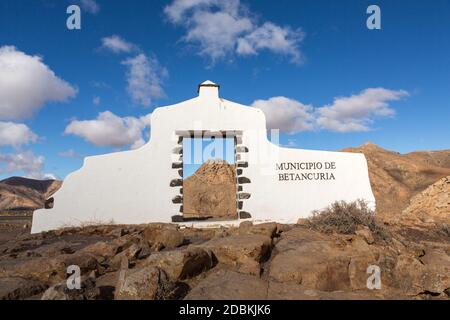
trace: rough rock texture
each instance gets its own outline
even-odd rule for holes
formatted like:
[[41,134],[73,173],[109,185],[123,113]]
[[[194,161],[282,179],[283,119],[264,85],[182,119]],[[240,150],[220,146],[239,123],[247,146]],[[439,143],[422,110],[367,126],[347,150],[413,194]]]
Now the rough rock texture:
[[450,176],[441,179],[427,188],[422,192],[412,198],[409,205],[402,213],[398,219],[404,223],[412,224],[419,223],[426,223],[430,224],[438,222],[445,223],[450,223]]
[[198,284],[185,298],[187,300],[238,300],[265,299],[267,295],[268,286],[267,282],[258,277],[227,270],[219,270],[209,275]]
[[183,216],[186,218],[210,217],[217,218],[236,218],[237,213],[236,202],[236,184],[235,180],[236,174],[235,166],[229,164],[222,160],[208,160],[192,175],[184,180],[183,185]]
[[61,181],[53,180],[37,180],[18,177],[13,177],[0,181],[0,211],[13,210],[33,210],[44,207],[44,201],[59,189],[62,183]]
[[187,248],[180,250],[165,252],[161,252],[153,254],[141,263],[143,264],[141,265],[158,267],[166,272],[169,278],[173,281],[185,280],[193,277],[213,267],[215,263],[214,262],[211,253],[199,248],[191,247],[187,247]]
[[154,300],[158,299],[160,300],[170,298],[171,293],[174,289],[174,284],[170,282],[165,272],[159,268],[151,267],[144,267],[144,268],[133,270],[122,270],[119,276],[119,280],[116,287],[115,295],[115,299],[120,300]]
[[69,289],[65,281],[62,282],[47,289],[42,295],[41,300],[96,300],[100,298],[100,290],[96,287],[95,280],[91,278],[85,278],[80,284],[80,289]]
[[255,234],[245,234],[243,235],[233,235],[221,238],[215,238],[205,243],[200,245],[200,247],[211,251],[218,262],[227,265],[237,268],[240,272],[258,275],[260,274],[260,263],[264,262],[270,255],[272,244],[271,238],[263,235]]
[[[325,291],[333,291],[355,289],[360,289],[365,287],[366,271],[367,266],[375,263],[377,259],[375,253],[362,238],[356,237],[350,241],[345,241],[339,238],[325,237],[315,232],[300,228],[294,229],[282,235],[281,239],[277,244],[276,248],[279,252],[275,253],[270,265],[269,277],[281,282],[293,282],[309,288]],[[364,279],[364,284],[358,277],[358,275],[363,275]]]
[[28,298],[38,294],[46,290],[47,286],[41,282],[32,280],[27,280],[22,278],[14,277],[9,278],[0,278],[0,300],[19,300]]
[[164,248],[173,249],[180,246],[184,243],[184,238],[182,234],[178,231],[176,227],[168,228],[166,226],[158,224],[151,224],[144,230],[143,235],[144,239],[147,240],[152,247],[161,249]]
[[[168,224],[156,224],[133,226],[92,226],[84,228],[69,228],[53,232],[31,235],[21,234],[0,244],[0,298],[5,299],[61,299],[66,300],[133,299],[335,299],[450,299],[450,237],[432,229],[391,226],[393,238],[387,242],[373,242],[367,229],[360,227],[353,235],[325,234],[311,230],[304,226],[288,226],[271,223],[256,225],[246,222],[238,228],[200,229],[182,228]],[[144,236],[148,230],[176,232],[184,239],[178,247],[154,247]],[[78,265],[81,270],[81,290],[68,290],[66,284],[68,265]],[[381,271],[381,290],[369,290],[367,286],[368,277],[367,268],[371,265],[377,265]]]
[[408,206],[410,198],[419,193],[435,182],[442,178],[450,175],[450,150],[440,151],[426,151],[403,154],[386,150],[371,143],[367,143],[359,147],[343,149],[348,152],[364,153],[368,162],[370,180],[377,203],[377,213],[387,220],[390,220],[398,215]]
[[194,289],[193,288],[185,298],[187,300],[250,300],[255,299],[262,300],[266,299],[275,300],[315,300],[319,299],[323,300],[346,299],[358,300],[375,299],[381,299],[376,293],[364,292],[346,292],[342,291],[328,292],[312,289],[299,285],[274,281],[273,280],[267,281],[257,277],[228,270],[219,270],[205,277]]

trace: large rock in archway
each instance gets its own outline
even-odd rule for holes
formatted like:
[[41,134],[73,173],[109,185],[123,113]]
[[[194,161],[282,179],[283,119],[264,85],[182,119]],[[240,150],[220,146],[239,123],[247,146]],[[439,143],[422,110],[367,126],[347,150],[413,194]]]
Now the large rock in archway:
[[223,160],[208,160],[193,174],[184,180],[183,185],[183,214],[184,218],[205,218],[209,217],[216,218],[226,218],[237,219],[236,194],[236,184],[235,180],[236,174],[235,165],[229,164]]

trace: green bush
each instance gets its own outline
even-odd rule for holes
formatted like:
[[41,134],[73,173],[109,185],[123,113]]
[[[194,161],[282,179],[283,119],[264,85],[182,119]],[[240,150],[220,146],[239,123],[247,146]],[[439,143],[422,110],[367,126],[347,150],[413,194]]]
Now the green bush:
[[312,217],[308,219],[307,225],[312,229],[325,233],[354,234],[357,229],[358,225],[362,225],[368,227],[376,240],[388,241],[391,238],[388,230],[377,222],[375,218],[375,212],[369,208],[366,202],[362,200],[348,203],[344,201],[335,202],[325,209],[318,211],[314,211]]

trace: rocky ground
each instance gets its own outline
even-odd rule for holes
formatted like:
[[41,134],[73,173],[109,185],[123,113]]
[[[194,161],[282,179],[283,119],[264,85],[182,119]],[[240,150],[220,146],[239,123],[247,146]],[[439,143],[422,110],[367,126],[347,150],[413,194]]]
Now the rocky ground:
[[[239,228],[223,229],[179,229],[176,225],[158,224],[131,226],[94,226],[82,228],[73,228],[33,235],[19,223],[15,225],[2,225],[0,244],[0,299],[255,299],[450,299],[450,229],[426,229],[389,226],[391,238],[378,240],[367,227],[359,226],[354,234],[349,235],[321,233],[310,229],[307,225],[279,225],[274,223],[255,225],[244,223]],[[77,265],[81,268],[82,281],[80,290],[68,290],[66,285],[67,269],[69,265]],[[381,290],[367,289],[367,268],[371,264],[381,268]]]
[[[61,184],[57,181],[42,182],[14,177],[0,182],[0,299],[287,299],[450,299],[450,151],[418,152],[402,155],[369,143],[346,151],[364,153],[368,161],[371,183],[377,202],[377,225],[370,216],[360,219],[352,206],[335,210],[328,216],[299,221],[297,225],[264,224],[254,226],[245,222],[239,228],[221,229],[179,229],[176,225],[156,224],[133,226],[91,226],[83,228],[69,228],[30,236],[31,217],[17,214],[16,210],[42,207],[45,201]],[[230,167],[213,165],[206,166],[191,180],[195,191],[188,206],[194,215],[209,216],[213,209],[207,205],[222,206],[224,217],[235,205],[234,172]],[[77,265],[81,268],[82,281],[80,290],[67,290],[67,267]],[[379,266],[381,273],[381,289],[370,290],[367,286],[368,277],[367,268],[372,265]],[[198,197],[207,183],[217,185],[207,197]],[[229,200],[220,191],[229,185]]]

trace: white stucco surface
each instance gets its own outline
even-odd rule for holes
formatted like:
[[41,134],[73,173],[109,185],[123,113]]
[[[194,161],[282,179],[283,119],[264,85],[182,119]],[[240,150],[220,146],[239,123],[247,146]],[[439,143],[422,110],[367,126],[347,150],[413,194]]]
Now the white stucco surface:
[[[100,223],[135,224],[155,222],[172,222],[172,215],[179,215],[180,205],[171,201],[180,192],[179,187],[170,187],[171,180],[180,178],[171,163],[179,161],[179,156],[172,151],[179,146],[177,133],[190,130],[207,131],[242,131],[242,145],[248,148],[248,153],[241,153],[241,161],[248,161],[248,166],[242,168],[242,176],[249,178],[251,183],[241,184],[243,193],[249,193],[251,198],[243,200],[243,211],[250,213],[251,218],[247,219],[256,223],[271,221],[283,223],[295,223],[299,218],[309,216],[314,209],[321,209],[338,200],[353,201],[362,198],[374,207],[375,201],[370,185],[366,160],[363,154],[283,148],[271,143],[267,138],[265,116],[261,110],[238,104],[219,97],[219,88],[212,86],[200,86],[198,97],[170,106],[155,109],[151,117],[151,137],[149,142],[139,149],[85,158],[82,168],[68,175],[61,188],[53,195],[54,205],[52,209],[35,210],[33,217],[32,233],[40,232],[64,227]],[[286,173],[302,174],[315,173],[333,174],[334,179],[322,180],[280,180],[280,174]],[[277,166],[288,163],[322,163],[322,170],[277,170]],[[212,226],[218,222],[203,222],[182,223],[193,226]],[[222,224],[239,224],[238,220]],[[325,169],[326,165],[334,168]]]

